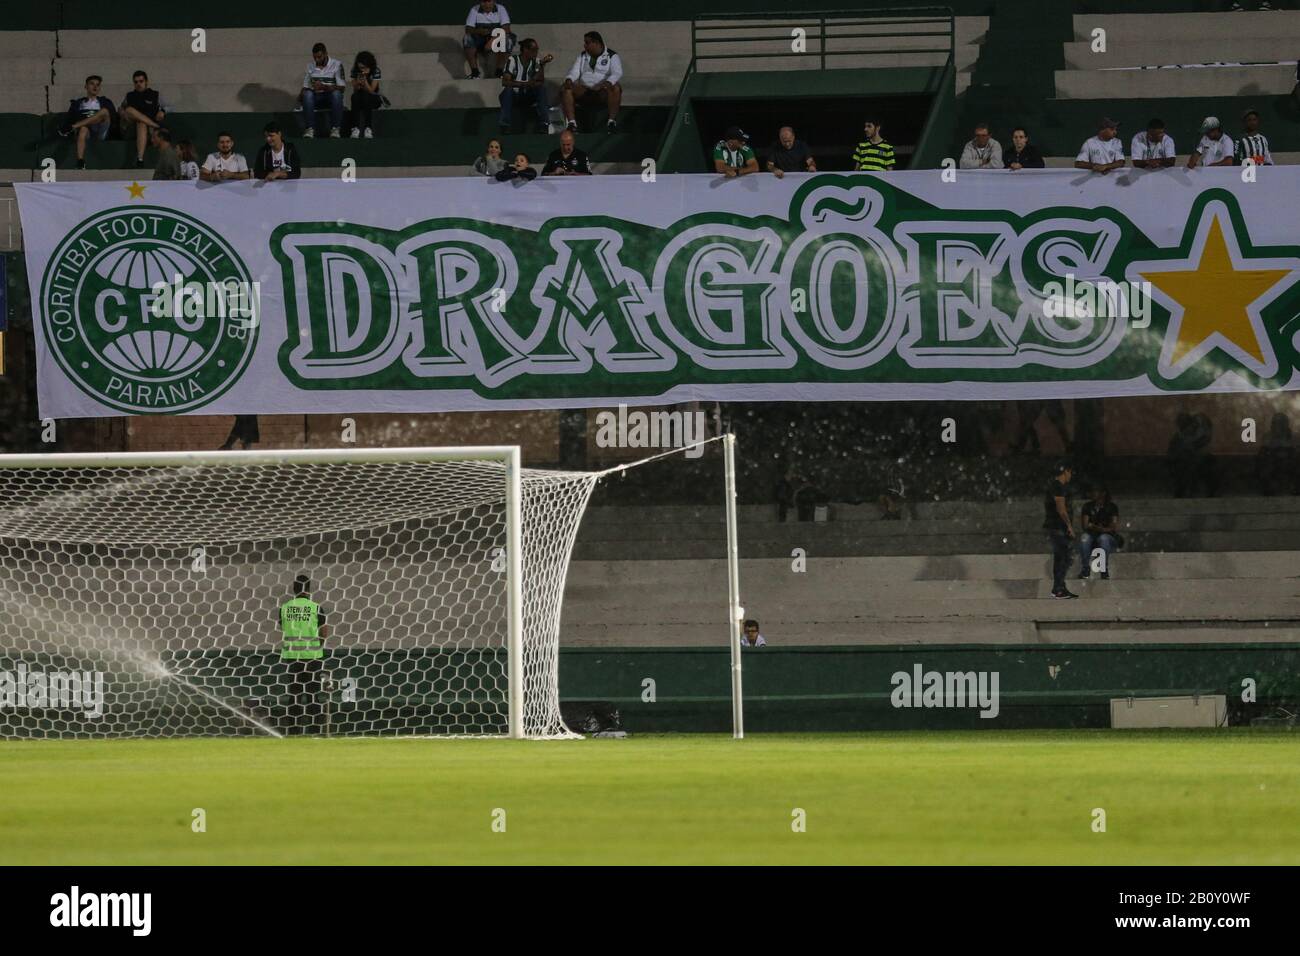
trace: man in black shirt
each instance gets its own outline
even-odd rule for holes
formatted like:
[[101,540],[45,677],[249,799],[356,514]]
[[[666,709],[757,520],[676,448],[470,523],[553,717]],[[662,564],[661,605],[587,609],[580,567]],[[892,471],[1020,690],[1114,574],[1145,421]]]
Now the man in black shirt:
[[144,71],[138,70],[133,75],[133,89],[126,94],[120,115],[124,133],[128,131],[130,126],[134,124],[137,156],[136,167],[143,167],[145,150],[150,130],[160,127],[166,115],[161,106],[160,93],[148,87],[148,77]]
[[576,148],[575,136],[572,131],[566,130],[560,134],[560,148],[551,153],[543,169],[543,176],[560,175],[592,175],[591,160],[585,152]]
[[254,175],[256,179],[268,181],[301,178],[301,162],[294,144],[284,140],[281,128],[276,122],[270,122],[264,128],[265,143],[261,148],[255,158]]
[[1052,598],[1070,599],[1078,596],[1067,590],[1065,580],[1072,558],[1072,543],[1074,536],[1071,520],[1067,486],[1072,477],[1072,469],[1068,464],[1062,463],[1056,467],[1055,477],[1047,484],[1044,500],[1045,515],[1043,528],[1047,532],[1053,560],[1053,577]]
[[1120,538],[1117,531],[1118,507],[1111,501],[1108,491],[1102,486],[1092,488],[1089,501],[1084,504],[1081,513],[1082,532],[1079,537],[1079,550],[1082,564],[1080,578],[1085,579],[1090,576],[1094,548],[1098,548],[1105,554],[1100,567],[1100,576],[1103,581],[1109,579],[1110,559],[1113,552],[1119,546]]
[[778,178],[782,178],[786,172],[817,172],[815,161],[807,144],[796,138],[792,127],[787,126],[780,128],[778,142],[773,143],[769,150],[766,168]]

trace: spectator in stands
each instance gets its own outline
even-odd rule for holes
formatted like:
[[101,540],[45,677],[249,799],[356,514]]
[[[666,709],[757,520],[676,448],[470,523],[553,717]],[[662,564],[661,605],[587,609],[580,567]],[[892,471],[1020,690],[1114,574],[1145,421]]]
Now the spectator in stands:
[[550,154],[542,172],[543,176],[562,175],[591,175],[593,171],[589,156],[583,151],[576,148],[576,139],[572,130],[566,129],[560,135],[560,146]]
[[344,67],[341,61],[329,55],[325,44],[318,42],[312,47],[312,60],[305,73],[301,93],[305,137],[310,138],[316,136],[317,110],[328,108],[330,112],[330,124],[329,137],[339,138],[343,114],[343,92],[346,86]]
[[231,450],[238,441],[242,446],[243,450],[249,450],[253,444],[260,442],[260,432],[258,419],[256,415],[235,416],[232,428],[225,441],[219,450]]
[[1040,452],[1040,441],[1037,431],[1037,421],[1044,413],[1057,433],[1064,449],[1069,452],[1073,449],[1066,422],[1066,412],[1061,399],[1034,399],[1017,403],[1019,422],[1017,434],[1011,446],[1012,453],[1018,454],[1026,450],[1035,455]]
[[498,124],[503,133],[509,132],[513,119],[514,106],[530,106],[534,111],[541,129],[546,131],[549,120],[549,106],[545,85],[544,67],[554,59],[552,53],[539,57],[539,45],[535,39],[527,38],[519,45],[518,52],[508,58],[505,70],[502,75],[502,90],[499,96],[500,109]]
[[[478,61],[479,52],[491,53],[493,77],[502,77],[507,57],[514,49],[516,37],[510,30],[510,17],[505,7],[494,0],[483,0],[470,9],[466,22],[463,41],[464,56],[470,70],[469,79],[476,79],[482,76]],[[494,33],[498,30],[499,43],[493,45]]]
[[987,123],[978,123],[974,129],[972,139],[965,144],[959,162],[959,169],[1003,169],[1003,150],[1000,144],[991,137],[990,129]]
[[1115,169],[1124,168],[1125,162],[1121,141],[1118,136],[1118,123],[1111,118],[1103,118],[1098,125],[1098,133],[1084,142],[1074,164],[1075,168],[1093,171],[1104,175]]
[[530,167],[529,157],[523,153],[518,153],[515,158],[514,164],[506,167],[496,173],[495,178],[499,181],[508,181],[516,179],[524,181],[530,181],[537,178],[537,172]]
[[484,155],[477,158],[473,166],[473,172],[479,175],[495,176],[510,165],[504,158],[502,154],[502,145],[500,139],[493,139],[488,142]]
[[126,94],[120,114],[124,136],[134,125],[137,155],[136,160],[137,169],[144,167],[144,155],[150,131],[158,128],[165,118],[165,112],[162,108],[159,93],[149,87],[147,73],[138,69],[133,75],[133,89]]
[[1214,462],[1209,450],[1212,437],[1212,423],[1204,413],[1194,415],[1185,412],[1177,416],[1175,433],[1169,442],[1166,461],[1169,470],[1173,495],[1178,498],[1188,497],[1203,486],[1208,496],[1213,497],[1217,495],[1217,479]]
[[1045,514],[1043,528],[1047,533],[1052,556],[1052,598],[1071,599],[1078,596],[1068,591],[1065,581],[1072,560],[1074,532],[1072,525],[1068,486],[1073,474],[1070,464],[1062,462],[1056,467],[1054,477],[1048,482],[1044,497]]
[[1081,531],[1078,542],[1081,565],[1080,579],[1090,578],[1094,548],[1100,548],[1105,556],[1100,575],[1102,580],[1109,580],[1112,554],[1122,546],[1122,539],[1117,528],[1119,509],[1111,500],[1108,489],[1099,483],[1093,485],[1090,495],[1090,500],[1082,506],[1080,518]]
[[742,637],[740,642],[743,647],[763,647],[768,644],[761,633],[758,621],[753,619],[749,619],[744,621],[742,633]]
[[[1261,0],[1257,8],[1260,11],[1274,11],[1280,9],[1275,7],[1267,0]],[[1232,0],[1228,9],[1234,12],[1240,12],[1246,9],[1239,0]]]
[[1288,417],[1283,413],[1273,415],[1269,434],[1261,446],[1256,462],[1256,476],[1261,494],[1268,496],[1278,493],[1300,493],[1300,461],[1294,441]]
[[1003,152],[1003,166],[1010,170],[1018,170],[1028,168],[1045,168],[1045,161],[1036,146],[1029,142],[1028,134],[1024,127],[1017,127],[1012,130],[1012,145]]
[[857,145],[852,157],[852,168],[857,171],[888,171],[894,169],[896,164],[894,147],[882,137],[882,125],[876,118],[864,122],[864,140]]
[[374,54],[366,50],[356,54],[351,73],[353,89],[350,100],[352,115],[352,138],[373,138],[373,125],[374,113],[385,105],[385,99],[380,92],[381,71]]
[[1202,137],[1198,145],[1188,158],[1187,169],[1195,169],[1198,165],[1215,166],[1231,166],[1234,160],[1234,146],[1232,138],[1223,133],[1219,119],[1210,115],[1203,122],[1201,128]]
[[91,75],[85,79],[85,95],[72,100],[59,131],[59,135],[65,137],[76,136],[77,169],[85,169],[85,154],[87,142],[92,139],[100,143],[106,139],[116,119],[115,106],[108,97],[99,95],[103,77]]
[[1234,157],[1237,165],[1242,165],[1247,158],[1252,159],[1256,165],[1274,165],[1267,138],[1259,132],[1260,116],[1256,110],[1250,109],[1243,114],[1244,134],[1237,140]]
[[730,126],[722,139],[714,146],[713,156],[715,171],[729,178],[751,174],[759,171],[758,163],[752,148],[747,144],[748,137],[739,126]]
[[302,171],[298,153],[294,144],[285,142],[280,126],[274,122],[269,122],[264,128],[265,143],[259,150],[255,158],[254,175],[257,180],[270,181],[301,178]]
[[576,58],[565,79],[561,91],[562,108],[569,130],[577,131],[576,108],[579,103],[600,102],[607,106],[608,116],[606,131],[612,133],[618,129],[617,118],[621,105],[623,66],[620,55],[607,48],[599,31],[589,31],[584,36],[584,49]]
[[193,142],[185,138],[177,143],[177,151],[180,162],[180,168],[181,178],[187,180],[199,180],[200,173]]
[[1150,169],[1171,168],[1176,162],[1176,148],[1172,137],[1166,133],[1164,120],[1157,118],[1153,118],[1148,122],[1146,130],[1135,134],[1131,142],[1131,157],[1134,168]]
[[200,171],[200,178],[206,182],[220,182],[230,180],[247,180],[251,176],[245,157],[241,154],[234,151],[234,138],[229,132],[221,132],[218,136],[217,151],[209,154]]
[[768,152],[767,169],[778,178],[782,178],[786,172],[817,172],[816,164],[810,149],[806,143],[796,138],[793,128],[785,125],[779,131],[777,141],[773,143]]
[[172,134],[166,127],[158,127],[151,130],[153,144],[158,152],[158,158],[152,179],[156,181],[179,180],[186,178],[182,173],[180,157],[176,148],[172,143]]
[[[882,520],[902,520],[902,506],[907,503],[906,482],[903,470],[904,458],[895,458],[886,465],[884,489],[877,500]],[[916,509],[912,508],[914,514]]]

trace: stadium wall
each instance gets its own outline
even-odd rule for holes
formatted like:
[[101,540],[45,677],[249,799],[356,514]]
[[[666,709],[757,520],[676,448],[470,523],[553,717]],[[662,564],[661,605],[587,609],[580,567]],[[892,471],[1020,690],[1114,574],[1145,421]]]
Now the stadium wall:
[[[1104,728],[1110,725],[1109,702],[1112,698],[1223,694],[1227,697],[1230,725],[1241,725],[1285,707],[1293,711],[1300,700],[1300,644],[1241,644],[1233,645],[1057,645],[1049,647],[929,646],[764,648],[745,652],[743,671],[746,732],[819,732],[910,729]],[[723,647],[667,649],[561,649],[560,690],[562,702],[601,701],[615,705],[628,732],[726,732],[731,730],[729,650]],[[893,707],[894,673],[912,674],[917,665],[926,671],[998,674],[999,702],[997,717],[982,718],[977,707]],[[1256,702],[1243,703],[1243,680],[1255,680]],[[647,700],[647,678],[653,681],[653,700]]]

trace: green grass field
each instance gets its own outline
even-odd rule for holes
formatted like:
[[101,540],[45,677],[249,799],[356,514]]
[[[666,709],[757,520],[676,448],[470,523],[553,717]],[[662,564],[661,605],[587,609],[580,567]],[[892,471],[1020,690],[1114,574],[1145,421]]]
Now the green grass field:
[[[756,736],[741,742],[716,736],[654,736],[569,742],[269,739],[211,739],[7,742],[0,745],[0,864],[879,863],[1300,864],[1300,734],[1227,729],[1219,732],[1020,731]],[[191,810],[206,810],[207,833],[191,832]],[[806,810],[807,832],[791,832],[792,808]],[[493,808],[506,809],[507,832],[491,832]],[[1092,832],[1092,809],[1106,809],[1107,832]]]

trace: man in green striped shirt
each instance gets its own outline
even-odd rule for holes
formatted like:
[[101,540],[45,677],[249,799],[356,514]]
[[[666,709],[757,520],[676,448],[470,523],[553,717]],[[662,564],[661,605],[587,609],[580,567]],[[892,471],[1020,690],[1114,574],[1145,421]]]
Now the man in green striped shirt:
[[877,121],[869,120],[864,123],[865,140],[857,145],[853,155],[853,169],[857,171],[887,171],[895,168],[896,162],[893,146],[883,139],[881,133],[882,125]]
[[730,178],[751,174],[759,171],[758,161],[753,150],[746,142],[748,138],[740,127],[733,126],[728,128],[723,138],[714,147],[713,155],[715,171]]

